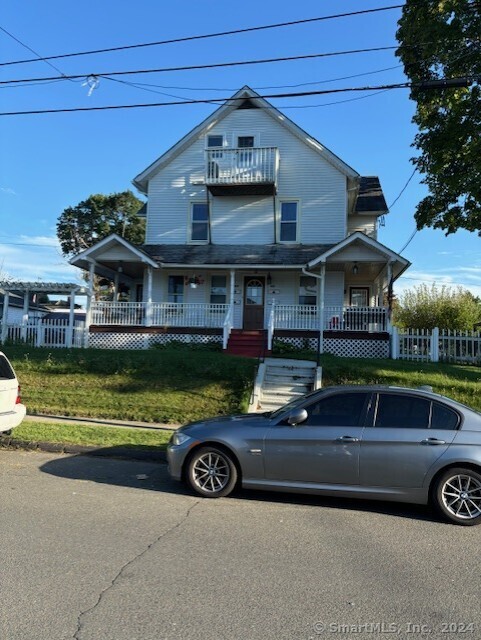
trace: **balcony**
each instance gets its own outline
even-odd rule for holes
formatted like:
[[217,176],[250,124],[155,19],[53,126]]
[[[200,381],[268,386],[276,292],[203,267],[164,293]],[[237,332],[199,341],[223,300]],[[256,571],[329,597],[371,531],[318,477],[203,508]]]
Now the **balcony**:
[[213,195],[223,196],[232,195],[272,195],[276,194],[279,159],[279,150],[275,147],[225,148],[207,149],[206,154],[205,180],[206,185]]

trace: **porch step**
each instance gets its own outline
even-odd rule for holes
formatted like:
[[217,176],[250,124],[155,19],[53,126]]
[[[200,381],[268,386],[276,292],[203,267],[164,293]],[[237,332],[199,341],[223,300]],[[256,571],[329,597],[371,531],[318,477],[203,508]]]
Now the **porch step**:
[[226,351],[226,353],[233,355],[240,355],[246,357],[253,357],[257,358],[265,354],[267,339],[266,332],[261,330],[253,331],[233,330],[230,335]]

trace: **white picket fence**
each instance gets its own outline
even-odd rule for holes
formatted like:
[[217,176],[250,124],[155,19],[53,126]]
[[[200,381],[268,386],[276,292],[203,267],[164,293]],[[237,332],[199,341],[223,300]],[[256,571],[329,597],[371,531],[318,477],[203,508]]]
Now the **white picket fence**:
[[448,362],[481,364],[481,332],[457,331],[440,330],[436,327],[432,330],[416,330],[410,329],[400,330],[393,326],[392,335],[392,358],[424,362]]
[[[19,323],[10,323],[7,325],[4,342],[17,343],[23,343],[40,347],[63,348],[68,347],[81,348],[85,346],[85,340],[86,330],[84,321],[75,321],[74,326],[70,329],[69,321],[63,319],[41,320],[36,319],[25,324]],[[0,330],[2,336],[4,332]]]

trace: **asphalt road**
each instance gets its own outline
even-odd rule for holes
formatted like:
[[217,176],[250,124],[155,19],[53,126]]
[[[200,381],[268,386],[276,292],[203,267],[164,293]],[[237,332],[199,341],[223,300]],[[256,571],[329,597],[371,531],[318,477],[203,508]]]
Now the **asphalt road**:
[[250,492],[219,500],[203,500],[192,496],[168,478],[165,465],[130,461],[0,450],[0,543],[0,640],[238,640],[294,640],[348,638],[481,638],[480,572],[481,527],[463,528],[437,522],[424,507]]

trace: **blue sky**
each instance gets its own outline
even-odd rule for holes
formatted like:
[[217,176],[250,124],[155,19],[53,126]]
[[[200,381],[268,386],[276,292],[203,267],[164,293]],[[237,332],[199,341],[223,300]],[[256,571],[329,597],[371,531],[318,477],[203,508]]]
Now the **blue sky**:
[[[79,281],[79,273],[62,257],[55,235],[56,220],[63,210],[94,193],[109,193],[133,188],[130,180],[215,109],[212,105],[187,105],[156,108],[96,112],[0,117],[0,271],[18,280]],[[186,0],[180,3],[139,0],[134,4],[109,0],[72,3],[56,0],[19,6],[18,2],[4,0],[0,26],[43,56],[139,43],[294,20],[389,5],[385,0],[356,1],[306,0],[295,5],[277,0],[243,0],[242,5]],[[246,83],[262,94],[394,83],[405,79],[393,50],[329,58],[229,68],[131,76],[122,79],[132,83],[149,83],[142,88],[103,78],[91,95],[82,80],[2,88],[0,112],[157,102],[175,99],[227,97]],[[52,61],[63,74],[89,74],[308,54],[394,45],[398,10],[207,40]],[[363,175],[379,175],[389,204],[395,200],[412,172],[410,146],[417,129],[410,123],[414,109],[407,90],[394,90],[354,100],[367,94],[347,94],[270,100],[273,104]],[[396,284],[397,293],[422,283],[459,284],[481,296],[481,256],[479,235],[462,232],[446,237],[442,231],[428,229],[418,232],[403,254],[413,265]],[[386,226],[380,229],[379,240],[399,252],[415,229],[413,216],[416,204],[426,193],[417,174],[386,218]],[[0,67],[0,80],[55,76],[59,73],[43,62]],[[0,31],[0,62],[34,57],[28,50]],[[361,73],[366,76],[346,78]]]

